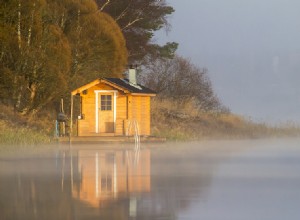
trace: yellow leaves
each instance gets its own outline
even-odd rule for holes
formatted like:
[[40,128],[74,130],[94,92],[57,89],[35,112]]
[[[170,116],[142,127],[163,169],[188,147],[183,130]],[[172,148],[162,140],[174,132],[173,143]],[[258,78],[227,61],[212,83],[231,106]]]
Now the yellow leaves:
[[[68,68],[69,70],[71,63],[71,48],[69,42],[67,38],[59,27],[55,25],[49,25],[49,35],[51,36],[53,44],[50,46],[53,46],[49,48],[49,50],[52,55],[59,54],[60,54],[59,60],[55,60],[57,65],[62,65]],[[54,55],[53,58],[55,57]]]
[[86,82],[93,80],[101,76],[121,77],[127,62],[127,52],[125,40],[119,27],[113,19],[107,14],[98,11],[87,14],[83,14],[80,12],[77,23],[73,23],[70,32],[68,33],[69,39],[72,43],[73,53],[77,63],[77,73],[78,77],[84,75],[87,81]]
[[116,23],[108,14],[100,12],[99,14],[101,21],[103,24],[104,30],[112,40],[114,52],[113,54],[112,67],[112,73],[113,75],[121,77],[121,75],[120,75],[124,69],[124,68],[127,63],[127,54],[126,43],[123,35],[119,27]]
[[[12,79],[17,81],[16,85],[23,85],[21,86],[10,86],[15,98],[5,95],[13,103],[30,110],[40,109],[40,107],[52,101],[57,96],[69,93],[65,91],[75,85],[77,81],[84,83],[104,75],[109,76],[121,76],[122,72],[127,64],[127,51],[124,37],[119,27],[109,15],[99,12],[98,8],[94,0],[43,0],[39,1],[35,0],[20,0],[21,5],[16,1],[9,2],[6,6],[0,5],[0,15],[5,13],[5,18],[0,18],[0,71],[8,70],[6,75],[19,76]],[[33,83],[37,85],[34,97],[26,88],[30,88]],[[6,85],[8,78],[0,77],[0,88]],[[12,8],[15,10],[11,12],[7,11]]]

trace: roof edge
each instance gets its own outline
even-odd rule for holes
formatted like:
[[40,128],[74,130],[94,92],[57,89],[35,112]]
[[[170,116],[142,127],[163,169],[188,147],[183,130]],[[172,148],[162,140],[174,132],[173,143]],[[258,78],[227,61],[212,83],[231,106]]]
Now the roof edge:
[[133,91],[129,88],[127,88],[121,84],[119,84],[109,79],[114,79],[123,80],[120,78],[109,78],[101,77],[76,89],[71,92],[72,97],[73,96],[86,90],[98,84],[103,83],[121,91],[125,93],[125,94],[129,94],[129,93],[136,96],[156,96],[156,92],[141,85],[138,86],[140,86],[144,89],[148,89],[145,91],[137,92],[133,90]]
[[95,80],[76,89],[71,92],[72,95],[75,95],[82,92],[83,91],[90,88],[91,87],[96,85],[100,83],[101,83],[101,79],[99,78]]

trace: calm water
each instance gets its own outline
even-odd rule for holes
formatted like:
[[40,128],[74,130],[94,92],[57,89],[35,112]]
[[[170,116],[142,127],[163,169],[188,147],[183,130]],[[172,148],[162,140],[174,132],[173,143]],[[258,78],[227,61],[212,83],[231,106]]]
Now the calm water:
[[97,149],[97,146],[77,146],[71,150],[56,149],[51,153],[31,156],[5,157],[0,157],[0,220],[13,219],[41,219],[45,220],[61,219],[65,220],[96,219],[161,219],[242,220],[278,220],[286,219],[291,220],[300,218],[300,140],[257,140],[255,141],[212,141],[197,143],[185,143],[160,145],[156,147],[142,144],[143,149],[139,151],[134,151],[132,146],[117,147],[113,144],[110,150]]

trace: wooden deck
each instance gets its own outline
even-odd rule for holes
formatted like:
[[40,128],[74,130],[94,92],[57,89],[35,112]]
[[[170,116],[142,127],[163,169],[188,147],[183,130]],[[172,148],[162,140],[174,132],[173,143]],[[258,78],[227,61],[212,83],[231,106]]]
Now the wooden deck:
[[[75,136],[75,137],[68,138],[70,137],[61,137],[57,140],[61,143],[65,143],[80,144],[99,144],[104,143],[102,144],[113,143],[134,143],[135,141],[134,137],[132,136],[83,136],[79,137]],[[143,143],[161,143],[166,141],[166,138],[157,137],[153,136],[140,136],[140,141]]]

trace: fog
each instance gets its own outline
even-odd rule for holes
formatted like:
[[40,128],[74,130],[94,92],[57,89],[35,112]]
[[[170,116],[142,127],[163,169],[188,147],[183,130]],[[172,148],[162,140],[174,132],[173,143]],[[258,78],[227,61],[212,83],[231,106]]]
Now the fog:
[[299,73],[300,69],[300,17],[299,12],[300,2],[295,0],[266,0],[262,1],[256,0],[247,1],[233,0],[190,0],[186,1],[176,0],[169,0],[168,3],[174,7],[175,13],[171,16],[170,21],[172,28],[167,37],[163,31],[156,34],[157,42],[175,41],[179,43],[178,54],[191,59],[198,66],[207,68],[215,90],[221,101],[235,113],[244,115],[258,121],[266,121],[272,123],[279,123],[289,121],[300,123],[300,88],[298,84],[300,77]]
[[285,219],[294,220],[299,219],[300,215],[299,205],[300,201],[300,158],[299,139],[285,140],[259,140],[211,141],[157,144],[142,144],[137,153],[132,145],[73,145],[64,147],[58,146],[47,152],[14,156],[0,156],[0,219],[6,220],[13,219],[22,219],[26,220],[39,219],[76,219],[80,220],[89,219],[105,219],[109,220],[120,219],[161,219],[196,220],[200,219],[211,220],[240,220],[265,219],[280,220]]

